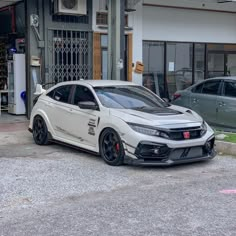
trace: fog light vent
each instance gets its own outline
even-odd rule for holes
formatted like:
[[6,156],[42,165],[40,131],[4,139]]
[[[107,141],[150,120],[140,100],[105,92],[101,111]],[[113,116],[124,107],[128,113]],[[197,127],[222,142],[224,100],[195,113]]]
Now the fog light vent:
[[204,146],[204,150],[207,154],[211,154],[214,147],[214,139],[207,141]]
[[139,143],[138,147],[136,149],[135,155],[140,158],[161,158],[165,157],[169,154],[169,150],[170,150],[167,145],[155,143],[147,143],[141,142],[143,143]]

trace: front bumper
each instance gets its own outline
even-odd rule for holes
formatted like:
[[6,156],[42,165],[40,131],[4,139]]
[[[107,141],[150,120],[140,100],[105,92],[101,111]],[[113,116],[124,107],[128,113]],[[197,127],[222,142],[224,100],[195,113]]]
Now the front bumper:
[[182,147],[180,148],[170,148],[166,145],[150,142],[140,142],[135,151],[135,158],[133,158],[133,155],[126,155],[125,159],[125,163],[127,164],[145,166],[167,166],[195,162],[213,159],[216,155],[216,152],[214,148],[214,144],[215,140],[214,136],[211,136],[206,142],[203,146]]

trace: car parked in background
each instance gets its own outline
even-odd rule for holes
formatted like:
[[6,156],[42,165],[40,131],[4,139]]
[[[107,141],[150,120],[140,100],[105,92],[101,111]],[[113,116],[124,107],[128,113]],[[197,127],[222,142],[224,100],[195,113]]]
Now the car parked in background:
[[36,144],[40,145],[44,145],[51,141],[65,143],[101,155],[105,162],[111,165],[120,165],[124,163],[128,163],[138,165],[168,165],[178,163],[184,163],[211,159],[215,156],[214,145],[215,138],[213,131],[203,119],[195,112],[185,108],[168,104],[159,97],[144,87],[128,82],[106,80],[106,81],[84,80],[59,83],[51,88],[47,91],[43,90],[41,86],[38,86],[37,94],[40,95],[36,100],[31,115],[29,130],[33,133],[33,137]]
[[195,111],[200,115],[210,124],[216,127],[232,131],[236,130],[236,77],[218,77],[205,80],[201,82],[191,86],[188,89],[176,91],[173,97],[172,104],[186,107],[191,109]]

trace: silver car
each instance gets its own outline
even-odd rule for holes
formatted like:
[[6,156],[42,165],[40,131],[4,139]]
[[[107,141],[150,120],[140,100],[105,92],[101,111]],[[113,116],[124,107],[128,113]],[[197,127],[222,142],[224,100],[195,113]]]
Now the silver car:
[[207,79],[184,90],[177,91],[173,96],[172,104],[178,105],[190,108],[198,113],[210,124],[216,127],[226,130],[236,131],[236,77],[216,77],[218,78]]

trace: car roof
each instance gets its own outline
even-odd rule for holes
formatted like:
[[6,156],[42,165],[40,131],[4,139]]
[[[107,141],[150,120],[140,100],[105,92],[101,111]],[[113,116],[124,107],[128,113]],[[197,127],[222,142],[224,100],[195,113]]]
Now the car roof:
[[71,81],[61,82],[57,84],[57,86],[64,85],[76,84],[81,85],[89,85],[93,87],[99,87],[116,86],[124,86],[131,85],[133,86],[138,84],[136,84],[131,82],[115,80],[79,80],[77,81]]
[[229,80],[236,80],[236,76],[221,76],[223,77],[218,77],[210,78],[206,80],[203,81],[212,80],[216,80],[220,79]]
[[191,86],[185,89],[189,90],[187,89],[192,89],[194,87],[198,85],[206,82],[207,81],[222,80],[222,79],[225,80],[236,80],[236,76],[224,76],[220,77],[216,77],[210,78],[203,80],[197,82]]

